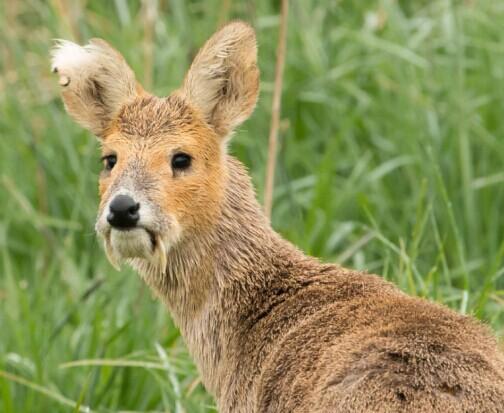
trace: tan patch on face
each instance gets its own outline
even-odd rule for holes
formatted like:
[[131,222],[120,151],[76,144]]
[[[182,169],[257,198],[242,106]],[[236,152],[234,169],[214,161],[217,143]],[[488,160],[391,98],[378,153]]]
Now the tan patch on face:
[[[210,227],[217,219],[220,212],[220,202],[224,177],[219,140],[215,134],[181,98],[174,96],[164,99],[149,96],[138,99],[123,109],[115,124],[114,131],[103,140],[102,151],[104,155],[115,154],[118,161],[111,171],[102,173],[100,179],[101,210],[116,188],[121,187],[121,181],[126,179],[132,182],[136,192],[154,204],[156,213],[175,217],[181,226],[183,234],[195,233]],[[173,170],[171,164],[172,156],[180,152],[187,154],[192,158],[190,167],[185,170]]]

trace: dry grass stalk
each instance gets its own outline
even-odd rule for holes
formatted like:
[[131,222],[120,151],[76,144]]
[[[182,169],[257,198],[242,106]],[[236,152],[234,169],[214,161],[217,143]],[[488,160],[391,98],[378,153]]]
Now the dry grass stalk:
[[268,160],[267,165],[264,198],[264,211],[269,220],[271,218],[271,214],[273,199],[273,195],[274,179],[276,163],[276,157],[278,142],[278,133],[280,121],[281,97],[283,78],[283,73],[286,50],[287,21],[288,15],[288,0],[282,0],[279,34],[276,57],[275,79],[272,106],[272,116],[269,137]]
[[154,27],[156,22],[158,11],[158,4],[157,0],[142,0],[144,35],[143,43],[144,57],[144,77],[143,82],[144,86],[147,90],[151,90],[153,83],[153,75],[154,59],[153,55],[154,47]]

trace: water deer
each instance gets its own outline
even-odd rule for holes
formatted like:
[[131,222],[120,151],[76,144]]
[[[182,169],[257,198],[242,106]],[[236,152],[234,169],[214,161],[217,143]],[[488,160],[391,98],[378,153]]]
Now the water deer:
[[329,264],[306,255],[275,232],[263,214],[245,167],[226,151],[232,131],[252,114],[258,96],[259,78],[255,32],[247,23],[233,21],[214,34],[198,52],[180,88],[166,97],[156,97],[142,88],[122,55],[103,40],[94,39],[84,46],[60,40],[52,51],[52,68],[59,76],[63,101],[68,114],[100,139],[104,167],[99,179],[100,202],[96,227],[112,265],[129,263],[168,307],[199,370],[204,386],[215,398],[220,413],[281,412],[457,412],[504,412],[504,357],[488,328],[474,319],[423,299],[410,297],[378,276]]

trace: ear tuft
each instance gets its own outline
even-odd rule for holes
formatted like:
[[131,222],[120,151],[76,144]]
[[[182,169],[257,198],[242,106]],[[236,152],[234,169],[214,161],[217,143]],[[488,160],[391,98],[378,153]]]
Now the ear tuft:
[[52,71],[60,76],[59,83],[62,87],[62,95],[67,111],[76,121],[99,137],[103,137],[115,117],[123,106],[135,97],[140,89],[136,82],[134,74],[127,64],[122,55],[101,39],[92,39],[88,45],[81,46],[67,40],[58,40],[51,51],[52,62],[51,60]]
[[55,44],[51,51],[52,60],[51,61],[52,72],[58,73],[60,70],[67,73],[74,72],[77,68],[88,65],[93,59],[92,55],[89,49],[89,45],[84,47],[69,41],[60,39],[55,41]]
[[207,122],[211,125],[220,136],[225,137],[236,127],[248,118],[253,111],[257,100],[259,85],[259,71],[257,67],[257,47],[254,29],[246,23],[237,21],[226,25],[209,39],[199,52],[191,66],[184,81],[182,91],[186,98],[198,108]]

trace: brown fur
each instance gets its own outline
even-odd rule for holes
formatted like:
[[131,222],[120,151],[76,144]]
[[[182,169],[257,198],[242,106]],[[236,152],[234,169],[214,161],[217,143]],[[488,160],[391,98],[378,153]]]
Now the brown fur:
[[[379,277],[323,263],[305,255],[273,231],[258,205],[247,173],[238,161],[226,153],[222,144],[232,130],[252,112],[258,94],[255,39],[252,28],[238,22],[226,26],[209,40],[193,63],[182,88],[165,100],[141,93],[132,100],[128,98],[107,125],[108,133],[102,137],[103,153],[117,153],[118,163],[111,172],[103,173],[100,181],[101,215],[117,186],[133,180],[135,190],[159,208],[159,232],[166,230],[162,219],[174,219],[181,225],[181,235],[166,251],[167,266],[160,271],[149,257],[139,256],[129,260],[169,308],[199,369],[204,385],[215,396],[220,412],[442,412],[504,412],[504,358],[488,329],[473,319],[424,300],[407,296]],[[190,153],[194,159],[191,169],[179,175],[170,169],[169,155],[178,150]]]

